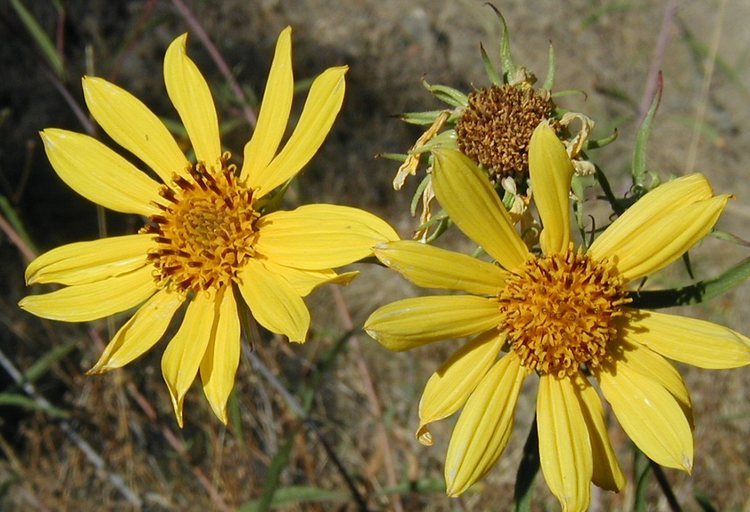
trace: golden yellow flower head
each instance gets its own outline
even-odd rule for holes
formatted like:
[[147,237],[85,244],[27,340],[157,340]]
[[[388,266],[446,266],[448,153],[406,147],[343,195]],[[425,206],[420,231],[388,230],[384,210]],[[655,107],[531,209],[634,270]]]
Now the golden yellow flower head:
[[388,349],[405,350],[448,338],[471,337],[428,379],[419,407],[418,440],[432,444],[428,425],[462,410],[453,431],[446,456],[445,473],[448,495],[458,496],[489,471],[504,451],[513,428],[516,404],[524,379],[535,373],[539,378],[536,412],[540,462],[545,480],[566,511],[583,511],[589,507],[591,483],[609,490],[621,490],[625,480],[610,443],[601,400],[592,382],[596,382],[623,429],[645,454],[660,465],[691,471],[693,456],[691,400],[682,380],[667,358],[706,368],[731,368],[750,364],[750,339],[730,329],[708,322],[629,307],[628,284],[675,261],[712,229],[730,196],[715,195],[703,176],[696,174],[674,180],[648,193],[609,226],[585,251],[571,244],[569,190],[574,168],[562,143],[548,123],[540,123],[531,137],[529,153],[530,176],[541,222],[540,255],[533,254],[522,241],[486,175],[467,157],[454,149],[436,149],[433,181],[436,197],[456,225],[494,259],[492,263],[412,241],[400,241],[377,246],[375,256],[419,286],[463,292],[457,295],[440,295],[406,299],[379,308],[366,320],[365,330]]
[[240,354],[240,323],[236,289],[259,324],[298,343],[305,341],[310,323],[310,314],[302,298],[324,283],[347,283],[357,272],[338,275],[333,269],[371,255],[374,244],[399,238],[389,225],[371,214],[354,208],[323,204],[306,205],[291,211],[269,211],[264,197],[299,173],[320,147],[343,103],[346,66],[329,68],[313,81],[298,124],[283,148],[279,149],[289,119],[294,87],[291,60],[291,27],[280,33],[255,131],[244,149],[242,168],[230,163],[231,155],[221,150],[218,119],[208,84],[186,52],[186,34],[179,37],[168,47],[163,68],[167,93],[180,116],[195,153],[195,161],[189,161],[163,123],[143,103],[123,89],[98,77],[83,78],[84,97],[93,117],[114,141],[138,158],[162,180],[161,184],[92,137],[60,129],[48,129],[41,133],[47,155],[58,176],[81,195],[103,207],[148,218],[138,234],[70,244],[42,254],[27,267],[27,283],[59,283],[68,286],[50,293],[25,297],[18,305],[41,317],[65,321],[89,321],[138,307],[137,311],[116,334],[89,373],[99,373],[122,367],[143,354],[161,339],[179,308],[187,306],[182,324],[163,352],[162,369],[178,422],[182,426],[183,399],[198,373],[206,396],[215,414],[226,424],[226,402],[233,387]]

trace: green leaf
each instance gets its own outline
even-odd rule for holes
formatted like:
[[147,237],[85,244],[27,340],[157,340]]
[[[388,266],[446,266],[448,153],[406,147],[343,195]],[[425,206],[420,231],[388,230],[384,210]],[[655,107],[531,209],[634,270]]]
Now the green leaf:
[[[346,502],[350,497],[347,492],[327,490],[312,486],[289,486],[280,488],[276,492],[270,507],[274,508],[286,505],[322,502]],[[254,500],[239,507],[238,512],[259,512],[265,509],[261,509],[261,500]]]
[[33,254],[39,254],[39,251],[32,241],[22,221],[8,199],[4,196],[0,195],[0,210],[7,220],[24,243]]
[[695,501],[697,502],[703,512],[718,512],[718,509],[715,507],[713,505],[709,499],[701,494],[696,493],[694,496]]
[[77,340],[73,340],[56,347],[49,351],[36,361],[24,374],[24,378],[25,382],[34,382],[46,373],[56,363],[63,358],[77,346]]
[[510,45],[510,36],[506,21],[500,11],[495,6],[489,3],[487,5],[493,10],[498,17],[502,25],[502,35],[500,43],[500,57],[504,83],[508,83],[511,78],[515,76],[517,72],[517,68],[512,59]]
[[674,289],[632,292],[628,295],[633,299],[632,306],[637,308],[656,309],[681,305],[695,304],[707,301],[717,297],[740,285],[750,277],[750,256],[729,269],[714,279],[698,282],[692,285]]
[[404,162],[405,162],[408,156],[407,154],[399,153],[381,153],[377,155],[377,158],[382,158],[395,161]]
[[56,407],[39,402],[25,395],[14,393],[0,393],[0,405],[14,406],[33,411],[40,411],[45,413],[54,418],[68,418],[70,414],[66,411]]
[[741,246],[750,247],[750,241],[745,240],[731,233],[715,229],[709,234],[712,236],[720,240],[727,241]]
[[61,57],[52,41],[30,12],[26,8],[20,0],[11,0],[11,5],[45,58],[52,69],[59,78],[64,78],[64,66]]
[[663,78],[661,72],[658,74],[657,87],[649,109],[637,133],[631,171],[633,179],[634,186],[644,188],[647,174],[646,165],[646,148],[651,131],[651,127],[660,102],[663,88]]
[[541,88],[548,91],[551,91],[554,82],[555,72],[555,57],[554,50],[552,44],[550,44],[548,54],[548,65],[547,74],[544,82]]
[[424,87],[434,95],[437,99],[455,107],[464,107],[468,106],[468,99],[467,95],[460,91],[451,87],[442,85],[431,85],[426,80],[422,80]]
[[492,84],[497,85],[502,85],[502,80],[497,70],[494,65],[491,61],[484,47],[480,41],[480,50],[485,71]]
[[593,140],[588,140],[586,144],[586,150],[597,149],[605,146],[611,143],[618,138],[618,130],[615,128],[610,136],[599,139]]
[[443,111],[441,110],[434,111],[414,112],[408,112],[401,115],[400,119],[407,123],[422,126],[427,125],[431,125],[435,120]]

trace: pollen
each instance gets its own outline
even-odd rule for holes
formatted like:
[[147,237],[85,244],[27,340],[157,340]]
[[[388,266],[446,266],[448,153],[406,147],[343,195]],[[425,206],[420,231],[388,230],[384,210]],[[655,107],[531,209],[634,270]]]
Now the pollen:
[[160,193],[164,201],[161,214],[151,216],[141,232],[153,234],[157,246],[149,252],[148,257],[155,268],[154,276],[158,284],[181,293],[204,291],[224,287],[234,280],[248,258],[254,255],[254,243],[257,238],[255,224],[260,215],[253,208],[253,191],[238,181],[236,166],[229,164],[230,154],[224,153],[216,166],[208,167],[202,162],[191,165],[188,170],[189,178],[177,175],[173,178],[171,186],[163,186]]
[[621,307],[628,303],[623,278],[612,264],[594,260],[571,247],[568,251],[530,260],[507,280],[505,288],[498,296],[501,321],[499,328],[507,333],[509,346],[520,358],[525,367],[540,374],[551,374],[558,377],[572,376],[583,367],[594,369],[608,363],[611,357],[606,346],[617,334],[617,317],[625,315]]
[[512,85],[506,84],[477,90],[470,94],[468,107],[464,109],[456,125],[457,141],[460,150],[477,164],[481,164],[490,173],[490,179],[495,183],[499,183],[503,178],[510,177],[520,180],[528,173],[528,146],[533,132],[539,123],[546,119],[550,119],[555,107],[547,91],[537,91],[528,85]]

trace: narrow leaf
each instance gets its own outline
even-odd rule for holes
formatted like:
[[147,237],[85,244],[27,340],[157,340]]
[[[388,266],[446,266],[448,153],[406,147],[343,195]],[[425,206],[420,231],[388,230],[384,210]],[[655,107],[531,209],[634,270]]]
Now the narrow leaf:
[[645,184],[646,171],[646,149],[653,121],[660,102],[663,89],[663,77],[660,71],[658,76],[656,92],[655,93],[649,109],[639,128],[636,139],[631,172],[633,177],[633,182],[636,187],[643,188]]

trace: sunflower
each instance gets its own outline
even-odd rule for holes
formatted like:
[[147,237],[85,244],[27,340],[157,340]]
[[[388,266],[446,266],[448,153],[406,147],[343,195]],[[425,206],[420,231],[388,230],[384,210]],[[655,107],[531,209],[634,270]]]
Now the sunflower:
[[291,62],[291,28],[286,28],[279,36],[255,131],[244,149],[242,168],[230,163],[230,155],[221,148],[216,111],[208,84],[186,52],[186,34],[179,37],[170,44],[164,59],[164,75],[167,91],[186,129],[196,158],[189,161],[163,123],[141,102],[126,91],[101,78],[83,77],[84,100],[96,121],[112,139],[154,171],[162,185],[92,137],[60,129],[46,129],[41,134],[48,159],[62,180],[84,197],[107,208],[148,218],[139,233],[61,246],[40,256],[26,268],[27,284],[60,283],[67,286],[51,293],[26,297],[18,303],[24,310],[48,319],[77,322],[94,320],[137,307],[137,311],[117,332],[89,373],[101,373],[126,365],[150,349],[161,339],[175,314],[184,306],[184,319],[163,353],[161,366],[178,422],[182,426],[183,399],[199,372],[205,396],[216,416],[226,423],[226,403],[234,383],[240,352],[240,323],[237,296],[241,296],[258,324],[295,342],[305,342],[311,316],[302,298],[324,282],[348,282],[356,273],[338,274],[332,269],[369,256],[375,243],[399,239],[393,229],[381,219],[358,209],[325,204],[305,205],[291,211],[267,211],[269,193],[295,176],[316,153],[332,125],[344,99],[346,67],[330,67],[313,81],[297,126],[282,149],[278,151],[289,118],[294,86]]
[[435,151],[434,185],[438,200],[459,228],[496,260],[496,264],[413,241],[398,241],[379,245],[374,253],[382,262],[419,286],[468,292],[464,295],[430,296],[400,300],[376,310],[365,323],[365,330],[390,350],[406,350],[447,338],[474,337],[460,348],[430,377],[420,401],[418,437],[425,445],[433,442],[427,426],[463,408],[452,434],[446,456],[445,473],[448,495],[458,496],[489,471],[505,449],[514,424],[514,410],[523,381],[531,374],[539,375],[536,409],[540,462],[546,482],[565,510],[586,510],[590,500],[590,482],[615,492],[624,486],[624,477],[611,446],[596,384],[626,433],[649,458],[664,466],[691,471],[693,460],[691,401],[682,379],[667,358],[705,368],[730,368],[750,364],[750,340],[728,328],[701,320],[642,310],[629,306],[628,284],[671,264],[711,230],[729,199],[728,195],[714,195],[706,179],[698,174],[678,178],[650,192],[614,222],[586,249],[576,249],[570,240],[569,190],[573,167],[562,143],[545,122],[534,130],[530,145],[530,172],[543,229],[540,239],[541,254],[533,254],[519,237],[487,177],[465,155],[450,149]]

